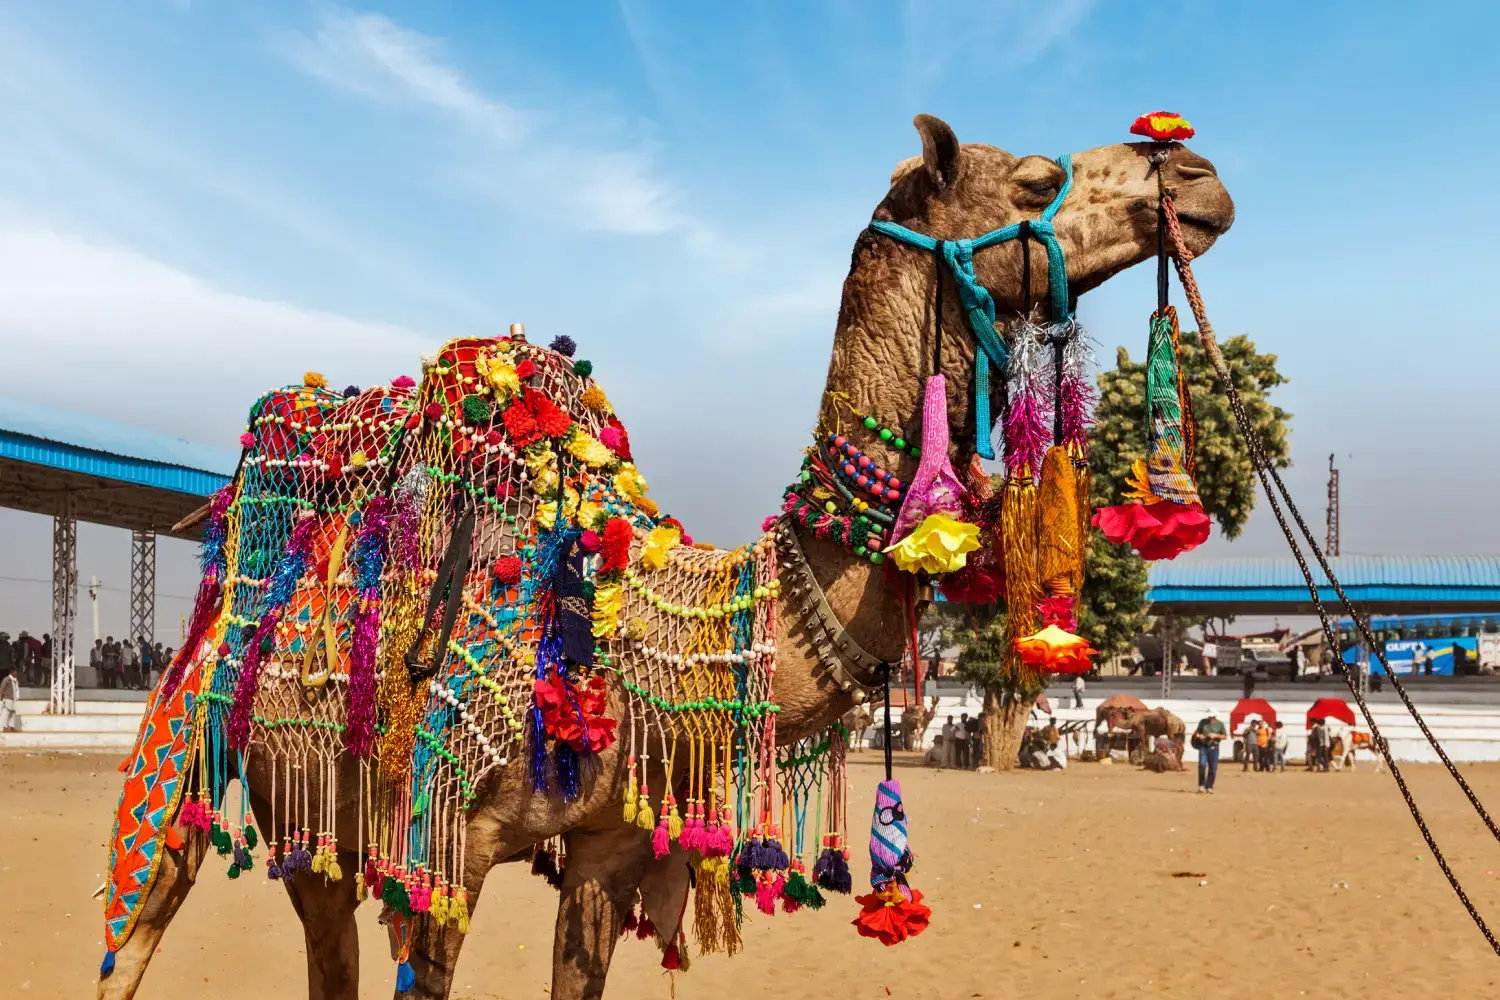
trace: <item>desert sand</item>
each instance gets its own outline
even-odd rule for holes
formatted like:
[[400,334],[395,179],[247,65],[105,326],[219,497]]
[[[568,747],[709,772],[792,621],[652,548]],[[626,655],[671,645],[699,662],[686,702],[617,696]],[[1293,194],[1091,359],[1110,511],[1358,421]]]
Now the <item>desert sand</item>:
[[[921,937],[890,950],[854,934],[852,900],[837,896],[820,912],[747,918],[744,954],[703,958],[674,978],[677,998],[886,998],[1344,996],[1375,998],[1500,995],[1500,961],[1478,933],[1429,854],[1390,777],[1364,763],[1356,773],[1259,775],[1226,767],[1215,796],[1196,795],[1194,774],[1153,775],[1125,766],[1076,764],[1065,772],[982,775],[928,770],[899,759],[917,860],[912,880],[933,908],[932,927]],[[101,952],[101,905],[90,896],[104,875],[110,814],[119,788],[112,755],[0,753],[0,997],[90,997]],[[209,866],[165,938],[138,995],[149,1000],[305,996],[303,940],[282,888],[259,877],[230,882]],[[459,966],[456,998],[519,1000],[547,997],[554,892],[521,865],[492,872]],[[1411,766],[1409,780],[1437,836],[1482,913],[1500,924],[1500,849],[1439,767]],[[622,1000],[669,997],[671,987],[654,947],[629,938],[616,954],[608,996]],[[390,998],[394,973],[374,904],[360,909],[363,997]],[[853,758],[854,816],[867,815],[880,757],[870,752]],[[1500,765],[1465,768],[1481,796],[1500,811]],[[856,881],[868,868],[857,852]]]

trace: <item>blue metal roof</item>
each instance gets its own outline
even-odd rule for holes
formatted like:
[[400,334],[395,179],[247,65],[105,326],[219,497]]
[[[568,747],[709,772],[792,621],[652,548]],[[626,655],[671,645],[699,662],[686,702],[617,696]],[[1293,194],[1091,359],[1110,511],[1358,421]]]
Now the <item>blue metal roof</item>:
[[[1329,559],[1330,565],[1350,599],[1357,604],[1389,604],[1435,602],[1500,604],[1500,556],[1444,556],[1410,557],[1350,556]],[[1306,603],[1310,599],[1304,577],[1292,557],[1278,558],[1209,559],[1151,564],[1148,599],[1157,603],[1244,605]],[[1309,563],[1323,601],[1337,601],[1337,597],[1317,563]]]
[[0,457],[132,484],[203,496],[216,491],[228,481],[238,463],[238,453],[209,447],[106,420],[60,410],[38,404],[0,397]]

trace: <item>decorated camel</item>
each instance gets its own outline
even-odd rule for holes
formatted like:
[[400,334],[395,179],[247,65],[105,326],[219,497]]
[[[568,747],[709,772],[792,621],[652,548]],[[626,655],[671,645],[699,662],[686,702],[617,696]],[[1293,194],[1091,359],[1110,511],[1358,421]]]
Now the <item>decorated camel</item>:
[[[1047,447],[1013,435],[1027,376],[1043,384],[1042,345],[1057,344],[1057,385],[1075,386],[1085,350],[1072,317],[1076,296],[1156,252],[1159,184],[1172,188],[1192,254],[1204,252],[1233,220],[1233,205],[1209,162],[1174,143],[1120,143],[1053,160],[960,143],[945,122],[918,116],[923,154],[902,164],[853,251],[813,441],[778,513],[754,543],[728,552],[696,543],[650,499],[618,415],[567,337],[544,349],[521,336],[453,341],[390,386],[332,391],[320,376],[262,397],[251,411],[240,469],[207,512],[201,587],[186,643],[155,691],[126,775],[112,842],[100,998],[132,997],[167,926],[204,866],[239,877],[261,867],[284,886],[306,931],[309,995],[320,1000],[358,996],[357,905],[374,895],[389,926],[399,995],[444,998],[487,871],[525,857],[559,887],[552,997],[600,997],[615,946],[627,930],[656,944],[668,969],[688,966],[690,932],[700,952],[738,951],[745,918],[814,907],[850,888],[840,716],[888,683],[929,580],[980,591],[997,583],[1000,521],[973,459],[992,455],[990,397],[1006,399],[1006,525],[1032,532],[1038,582],[1023,587],[1011,543],[1004,548],[1018,664],[1045,670],[1087,651],[1068,626],[1089,510],[1078,412]],[[861,898],[860,932],[890,942],[925,926],[925,909],[904,876],[911,863],[898,785],[880,787],[872,840],[871,895]],[[1048,524],[1012,490],[1071,490],[1067,519]],[[1064,567],[1048,572],[1048,543],[1071,538]]]

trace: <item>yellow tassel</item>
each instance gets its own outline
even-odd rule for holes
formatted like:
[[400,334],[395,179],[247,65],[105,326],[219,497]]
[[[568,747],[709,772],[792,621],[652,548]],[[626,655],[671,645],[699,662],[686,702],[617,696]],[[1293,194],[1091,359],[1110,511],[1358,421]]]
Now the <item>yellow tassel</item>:
[[363,877],[362,871],[356,873],[355,880],[357,902],[363,902],[367,897],[367,889]]
[[440,886],[434,892],[429,911],[439,927],[447,921],[449,909],[448,898],[444,887]]
[[326,874],[328,878],[333,881],[340,881],[342,878],[342,870],[335,854],[329,854],[326,865]]
[[668,821],[668,830],[670,838],[673,840],[679,839],[683,829],[683,821],[676,807],[675,802],[672,802],[669,807],[664,802],[664,807],[669,808]]
[[629,825],[635,823],[637,815],[637,807],[636,803],[637,793],[637,783],[635,773],[633,769],[629,775],[627,787],[624,794],[624,821]]
[[1048,450],[1044,459],[1036,503],[1037,511],[1037,540],[1039,548],[1039,583],[1043,592],[1050,595],[1072,594],[1077,593],[1072,581],[1081,574],[1080,543],[1078,537],[1079,522],[1077,484],[1072,463],[1063,448],[1055,446]]
[[1092,536],[1092,527],[1091,523],[1093,511],[1091,496],[1092,477],[1090,468],[1085,460],[1080,460],[1074,463],[1074,468],[1078,514],[1079,557],[1076,566],[1076,575],[1073,581],[1074,593],[1083,594],[1083,578]]
[[1029,477],[1024,479],[1013,478],[1006,484],[1001,518],[1002,544],[1007,581],[1007,639],[1003,671],[1008,677],[1019,678],[1030,672],[1013,645],[1013,639],[1033,634],[1037,627],[1037,604],[1041,595],[1036,562],[1036,487]]
[[636,824],[639,828],[649,831],[653,830],[656,824],[655,815],[646,796],[642,794],[639,799],[637,806]]
[[323,849],[320,848],[314,855],[311,862],[311,870],[315,873],[323,873],[326,869],[327,861],[327,857]]
[[456,887],[455,901],[457,910],[456,925],[459,933],[468,934],[470,922],[465,890],[461,887]]

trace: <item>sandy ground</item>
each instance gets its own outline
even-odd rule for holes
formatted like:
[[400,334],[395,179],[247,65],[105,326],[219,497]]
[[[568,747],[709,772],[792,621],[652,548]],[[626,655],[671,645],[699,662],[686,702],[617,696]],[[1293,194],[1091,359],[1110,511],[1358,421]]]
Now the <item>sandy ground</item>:
[[[852,901],[840,897],[822,911],[747,920],[745,953],[734,959],[711,956],[675,978],[680,998],[822,997],[845,998],[1087,997],[1360,996],[1367,998],[1500,995],[1500,965],[1433,863],[1390,778],[1365,765],[1357,773],[1258,775],[1227,769],[1215,797],[1195,795],[1193,774],[1151,775],[1122,766],[1076,765],[1066,772],[989,775],[924,770],[901,768],[918,862],[913,879],[935,911],[926,935],[891,950],[854,935]],[[101,880],[117,781],[113,756],[0,754],[0,997],[89,997],[102,950],[100,904],[89,897]],[[280,888],[260,877],[232,882],[209,870],[168,932],[139,993],[150,1000],[305,996],[301,930]],[[492,872],[459,967],[455,997],[514,1000],[547,996],[554,893],[518,865]],[[1412,766],[1409,779],[1432,826],[1482,913],[1500,924],[1500,850],[1441,769]],[[608,996],[628,1000],[669,996],[655,948],[630,939],[617,952]],[[364,997],[390,997],[394,974],[373,904],[360,910]],[[858,816],[866,816],[879,758],[865,753],[851,767]],[[1481,796],[1500,810],[1500,765],[1466,769]]]

